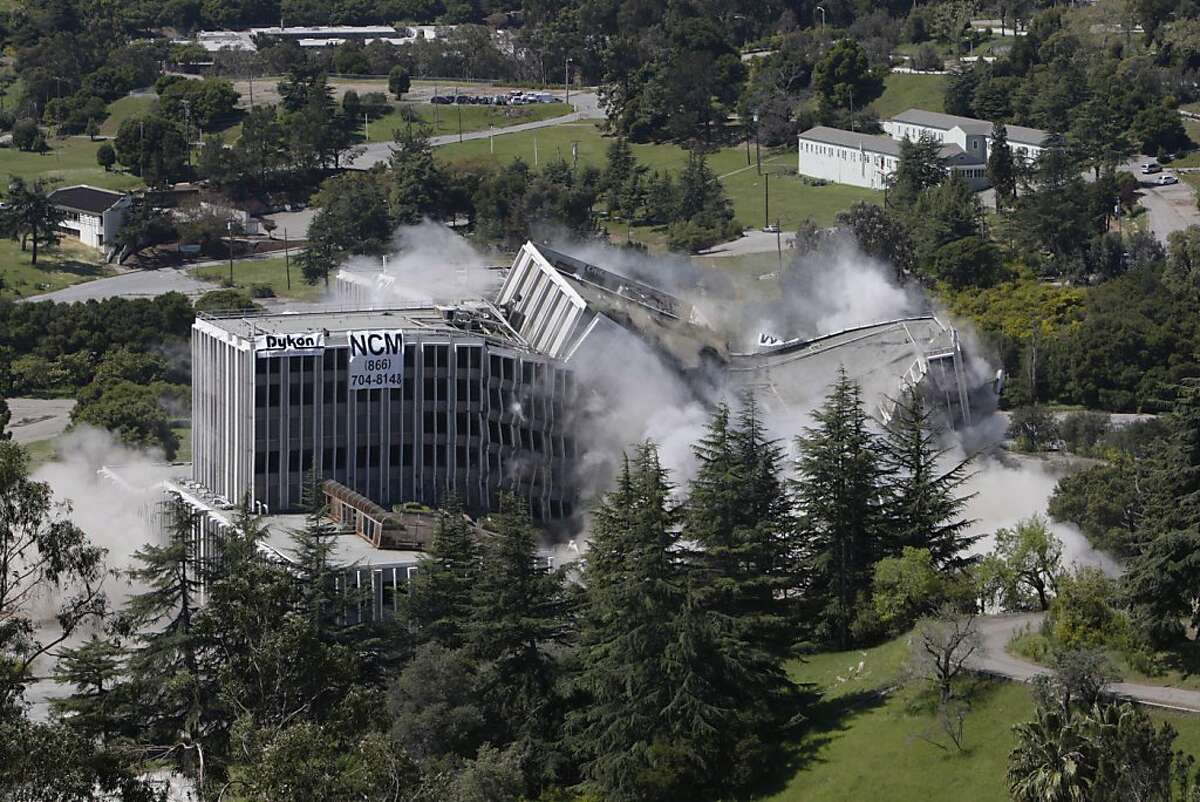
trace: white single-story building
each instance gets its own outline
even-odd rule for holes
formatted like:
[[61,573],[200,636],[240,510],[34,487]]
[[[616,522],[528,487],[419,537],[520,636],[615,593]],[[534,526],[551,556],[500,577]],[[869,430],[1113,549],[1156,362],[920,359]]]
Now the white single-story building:
[[[878,190],[885,188],[899,161],[901,142],[886,136],[863,134],[819,125],[799,135],[797,168],[799,174],[828,181]],[[941,148],[941,156],[946,160],[947,168],[963,176],[971,187],[978,189],[987,186],[986,162],[956,144],[948,143]]]
[[[964,152],[980,158],[986,162],[992,141],[993,124],[982,120],[913,108],[905,111],[882,123],[885,132],[896,140],[907,139],[915,141],[923,136],[958,145]],[[1043,130],[1015,125],[1006,125],[1007,139],[1015,157],[1028,161],[1034,161],[1045,148],[1049,134]]]
[[49,200],[67,215],[59,227],[66,233],[77,238],[86,245],[103,250],[107,252],[115,247],[117,236],[124,222],[127,211],[131,204],[131,195],[84,185],[77,185],[58,189],[49,195]]

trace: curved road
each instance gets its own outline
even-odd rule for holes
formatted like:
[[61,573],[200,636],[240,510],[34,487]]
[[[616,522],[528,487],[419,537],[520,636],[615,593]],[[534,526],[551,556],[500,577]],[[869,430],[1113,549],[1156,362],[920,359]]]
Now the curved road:
[[[981,646],[966,664],[973,670],[1024,682],[1038,675],[1050,674],[1049,670],[1007,652],[1006,647],[1012,637],[1027,626],[1035,631],[1045,614],[1036,613],[981,617],[975,620],[981,636]],[[1129,683],[1114,683],[1108,686],[1109,691],[1118,697],[1149,705],[1200,714],[1200,691]]]
[[[584,91],[571,94],[572,105],[575,111],[569,114],[542,120],[487,130],[476,131],[462,134],[461,141],[486,139],[490,136],[499,136],[584,120],[604,119],[605,115],[595,91]],[[350,162],[349,167],[357,169],[366,169],[391,157],[392,142],[375,142],[363,146],[357,156]],[[435,147],[458,142],[460,138],[458,134],[448,134],[430,138],[430,144]]]

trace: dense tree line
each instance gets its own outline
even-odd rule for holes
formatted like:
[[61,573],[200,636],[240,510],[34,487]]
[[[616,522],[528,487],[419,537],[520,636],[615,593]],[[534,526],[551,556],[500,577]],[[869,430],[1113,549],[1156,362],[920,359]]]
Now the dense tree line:
[[[55,704],[63,723],[33,724],[15,707],[4,707],[0,722],[38,757],[70,769],[53,787],[93,781],[127,799],[143,799],[137,774],[144,760],[154,759],[192,776],[207,797],[274,798],[302,791],[306,798],[449,799],[567,798],[572,789],[606,799],[660,800],[739,792],[763,780],[758,767],[777,758],[788,734],[802,727],[801,696],[783,666],[800,646],[863,643],[908,625],[928,609],[929,599],[904,596],[911,570],[932,572],[934,584],[964,578],[963,464],[943,470],[933,417],[915,396],[888,437],[870,431],[856,385],[843,377],[797,446],[802,455],[794,486],[787,483],[782,446],[770,438],[752,396],[735,410],[718,405],[695,451],[699,470],[678,493],[649,442],[630,451],[610,491],[596,503],[588,557],[577,566],[549,572],[537,558],[538,535],[525,513],[508,501],[477,530],[450,501],[419,571],[400,599],[396,618],[372,623],[355,613],[366,601],[334,583],[333,530],[320,508],[316,476],[308,482],[308,523],[294,534],[291,566],[269,560],[258,547],[263,525],[246,512],[223,540],[220,559],[199,559],[186,510],[170,510],[171,534],[163,544],[142,547],[130,576],[138,589],[120,612],[88,606],[78,618],[106,622],[97,636],[65,651],[56,672],[73,691]],[[99,386],[155,374],[154,361],[123,351],[96,381]],[[1,786],[24,795],[44,779],[25,758],[0,767]],[[0,458],[12,457],[0,493],[50,492],[26,479],[17,447],[0,444]],[[0,630],[0,655],[10,662],[43,647],[32,629],[16,641]],[[28,675],[18,662],[0,686],[9,700],[19,699]],[[85,570],[103,555],[97,550],[54,561],[58,571]],[[53,521],[46,510],[18,504],[35,529]],[[874,617],[880,605],[889,613],[886,625]]]

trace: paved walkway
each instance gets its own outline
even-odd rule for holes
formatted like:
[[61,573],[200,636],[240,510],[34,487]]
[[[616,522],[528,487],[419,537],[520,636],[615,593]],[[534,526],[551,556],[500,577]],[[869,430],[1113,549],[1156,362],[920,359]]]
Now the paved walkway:
[[[585,120],[604,119],[605,115],[595,92],[587,92],[571,93],[572,106],[576,109],[573,113],[547,119],[498,128],[481,130],[462,134],[461,141],[469,141],[486,139],[490,136],[499,136]],[[366,169],[378,163],[386,161],[391,157],[392,142],[375,142],[363,146],[360,153],[350,162],[349,166],[356,169]],[[460,142],[460,137],[457,133],[430,137],[430,144],[434,147]]]
[[[977,621],[982,640],[981,647],[969,661],[968,666],[974,670],[1024,682],[1038,675],[1050,674],[1049,670],[1009,653],[1006,648],[1013,636],[1026,627],[1036,631],[1042,619],[1043,613],[980,617]],[[1200,713],[1200,691],[1131,683],[1114,683],[1108,687],[1115,696],[1148,705],[1193,713]]]
[[76,404],[75,399],[7,398],[7,403],[12,416],[8,428],[13,440],[18,443],[29,443],[52,438],[62,433],[70,422],[70,414]]

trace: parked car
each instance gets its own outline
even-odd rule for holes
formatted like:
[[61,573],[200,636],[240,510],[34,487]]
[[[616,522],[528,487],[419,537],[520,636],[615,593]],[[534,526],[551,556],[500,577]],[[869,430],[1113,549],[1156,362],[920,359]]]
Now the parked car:
[[453,99],[449,97],[445,96],[438,95],[434,95],[431,99],[431,104],[444,105],[448,105],[452,103]]
[[1160,176],[1158,180],[1158,185],[1168,185],[1177,184],[1178,180],[1176,176],[1169,174],[1165,174]]
[[1148,162],[1141,165],[1141,173],[1144,175],[1148,175],[1161,172],[1162,168],[1157,162]]
[[763,232],[775,234],[780,233],[780,229],[779,225],[775,224],[769,224],[763,227]]

